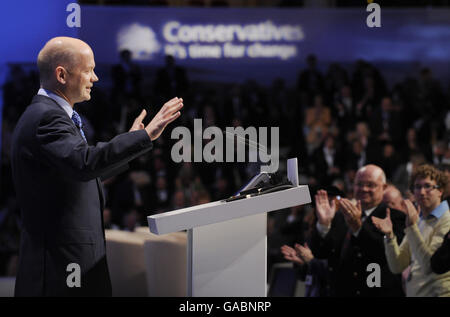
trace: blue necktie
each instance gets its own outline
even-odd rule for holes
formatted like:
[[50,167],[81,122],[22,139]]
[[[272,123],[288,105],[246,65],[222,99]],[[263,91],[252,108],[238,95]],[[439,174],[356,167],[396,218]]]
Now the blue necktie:
[[82,123],[80,115],[74,110],[71,118],[74,123],[78,128],[79,129],[82,136],[85,141],[87,142],[85,135],[82,128]]

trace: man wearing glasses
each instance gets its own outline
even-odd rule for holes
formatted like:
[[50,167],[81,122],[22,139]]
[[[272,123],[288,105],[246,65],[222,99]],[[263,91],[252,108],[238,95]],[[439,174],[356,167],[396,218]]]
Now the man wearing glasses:
[[[319,190],[315,198],[317,219],[316,228],[312,236],[311,245],[314,256],[321,259],[328,259],[328,265],[330,276],[330,291],[332,296],[347,297],[396,297],[403,296],[401,285],[401,276],[392,274],[388,267],[383,246],[383,236],[370,220],[370,216],[386,217],[387,205],[383,203],[383,193],[387,186],[385,173],[381,168],[375,165],[370,164],[358,169],[353,185],[354,195],[354,201],[344,198],[329,203],[327,191]],[[395,225],[394,234],[401,240],[403,236],[405,216],[402,212],[392,209],[392,221]],[[379,277],[380,283],[373,285],[369,282],[370,268],[374,265],[379,268]]]
[[389,211],[384,219],[372,217],[373,224],[385,235],[385,250],[390,270],[394,273],[400,273],[409,266],[410,271],[406,281],[406,290],[407,296],[450,296],[450,272],[439,274],[433,273],[430,264],[430,260],[434,252],[442,243],[444,237],[450,228],[450,215],[449,206],[446,200],[441,202],[443,191],[448,181],[444,174],[430,165],[421,165],[411,177],[412,188],[417,205],[417,209],[409,199],[404,202],[407,215],[406,222],[405,237],[399,246],[395,237]]

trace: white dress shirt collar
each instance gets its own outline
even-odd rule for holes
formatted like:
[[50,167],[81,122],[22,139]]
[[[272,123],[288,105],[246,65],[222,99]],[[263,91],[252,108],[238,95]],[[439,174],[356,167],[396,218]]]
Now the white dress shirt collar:
[[377,208],[377,206],[372,208],[371,208],[363,211],[363,217],[366,216],[364,217],[369,217],[372,212]]

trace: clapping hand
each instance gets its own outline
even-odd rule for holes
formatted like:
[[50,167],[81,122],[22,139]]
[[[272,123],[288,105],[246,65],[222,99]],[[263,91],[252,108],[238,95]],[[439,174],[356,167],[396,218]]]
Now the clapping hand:
[[336,205],[334,200],[332,201],[330,206],[327,193],[325,190],[319,190],[315,196],[316,213],[318,218],[318,221],[321,225],[330,226],[336,212]]
[[361,216],[362,214],[361,203],[359,200],[356,205],[354,204],[350,201],[348,199],[342,198],[340,201],[341,210],[345,219],[345,220],[351,231],[355,233],[356,232],[361,228],[362,224]]
[[306,242],[303,246],[299,244],[295,244],[295,249],[289,246],[285,245],[281,246],[281,251],[284,256],[285,259],[287,260],[295,263],[301,265],[308,263],[313,259],[314,259],[312,252],[308,246]]
[[417,223],[419,216],[420,210],[420,206],[418,211],[413,204],[409,199],[405,199],[403,202],[403,204],[406,210],[406,224],[405,222],[406,227],[412,226],[413,225]]
[[297,253],[297,254],[305,263],[309,263],[314,257],[311,250],[307,244],[306,241],[305,244],[303,246],[299,244],[295,244],[295,249]]
[[298,255],[296,251],[296,250],[289,246],[285,245],[284,244],[281,248],[281,251],[284,256],[285,259],[289,261],[293,262],[297,264],[302,265],[305,263]]
[[393,238],[393,225],[390,216],[390,210],[388,207],[386,210],[386,216],[384,219],[373,216],[371,218],[373,223],[377,229],[391,239]]

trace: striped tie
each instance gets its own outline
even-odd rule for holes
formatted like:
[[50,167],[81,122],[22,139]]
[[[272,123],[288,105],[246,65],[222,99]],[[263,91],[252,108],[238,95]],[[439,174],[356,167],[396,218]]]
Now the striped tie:
[[80,115],[74,110],[71,118],[74,123],[78,128],[79,129],[82,136],[86,143],[87,141],[85,135],[82,128],[82,123]]

